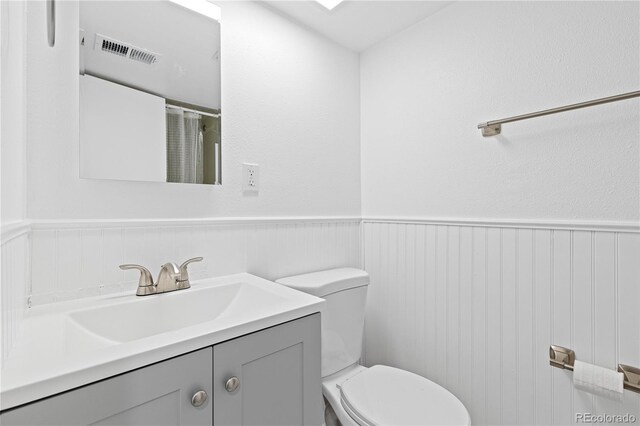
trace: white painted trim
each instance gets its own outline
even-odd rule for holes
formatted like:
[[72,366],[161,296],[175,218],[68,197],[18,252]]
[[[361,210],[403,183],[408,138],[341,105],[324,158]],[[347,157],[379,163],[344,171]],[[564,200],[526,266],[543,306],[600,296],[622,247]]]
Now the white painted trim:
[[306,224],[313,223],[334,223],[338,222],[351,223],[361,223],[361,218],[357,216],[338,217],[244,217],[177,219],[116,219],[64,220],[36,220],[31,222],[31,228],[35,230],[68,229],[116,228],[149,227],[170,227],[193,226],[248,224],[295,224],[302,223]]
[[1,243],[5,243],[32,230],[79,229],[111,228],[205,226],[244,224],[285,224],[334,223],[338,222],[349,223],[399,223],[504,228],[573,230],[586,231],[640,233],[640,223],[619,221],[560,221],[497,219],[432,218],[428,217],[401,217],[375,216],[361,218],[356,216],[334,216],[332,217],[237,217],[215,218],[173,219],[105,219],[16,221],[3,225],[1,229]]
[[403,223],[408,224],[443,225],[477,227],[506,228],[567,230],[609,232],[640,233],[640,222],[613,221],[567,221],[523,220],[505,219],[501,220],[493,219],[472,219],[450,218],[408,217],[363,217],[362,223]]
[[30,232],[31,230],[31,222],[26,220],[21,221],[16,221],[5,224],[2,225],[0,229],[0,245],[3,245],[14,239]]

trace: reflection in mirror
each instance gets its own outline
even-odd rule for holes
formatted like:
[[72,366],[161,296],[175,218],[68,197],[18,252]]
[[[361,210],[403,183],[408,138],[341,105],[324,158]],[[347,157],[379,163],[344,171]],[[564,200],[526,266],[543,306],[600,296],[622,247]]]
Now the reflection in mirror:
[[80,1],[80,79],[80,178],[210,184],[221,184],[220,34],[219,8],[206,0],[144,1],[86,1]]

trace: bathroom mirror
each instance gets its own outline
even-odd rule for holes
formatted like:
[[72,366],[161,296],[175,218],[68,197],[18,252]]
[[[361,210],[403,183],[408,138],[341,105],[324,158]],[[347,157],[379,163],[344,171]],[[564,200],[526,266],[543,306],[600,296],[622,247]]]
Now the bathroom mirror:
[[205,184],[221,184],[220,8],[205,0],[139,1],[79,1],[79,44],[80,178]]

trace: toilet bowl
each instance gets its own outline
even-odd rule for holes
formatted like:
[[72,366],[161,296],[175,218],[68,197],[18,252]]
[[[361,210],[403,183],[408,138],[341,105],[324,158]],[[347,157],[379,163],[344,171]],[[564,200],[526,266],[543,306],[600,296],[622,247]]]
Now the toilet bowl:
[[[366,295],[369,277],[365,271],[354,268],[340,268],[283,278],[275,281],[283,285],[324,298],[327,302],[325,311],[322,315],[322,389],[324,397],[342,425],[358,425],[362,426],[379,425],[470,425],[470,417],[464,405],[451,393],[439,385],[423,377],[407,371],[389,366],[377,365],[368,368],[358,364],[361,355]],[[327,418],[327,425],[333,424],[331,418]]]

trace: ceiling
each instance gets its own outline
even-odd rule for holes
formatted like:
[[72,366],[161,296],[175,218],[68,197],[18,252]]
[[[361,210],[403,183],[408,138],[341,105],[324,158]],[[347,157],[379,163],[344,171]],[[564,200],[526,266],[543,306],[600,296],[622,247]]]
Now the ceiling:
[[264,0],[260,2],[278,11],[292,19],[336,42],[354,51],[360,52],[398,32],[432,15],[453,2],[451,1],[405,0],[346,0],[330,11],[313,0],[286,1],[276,0]]

